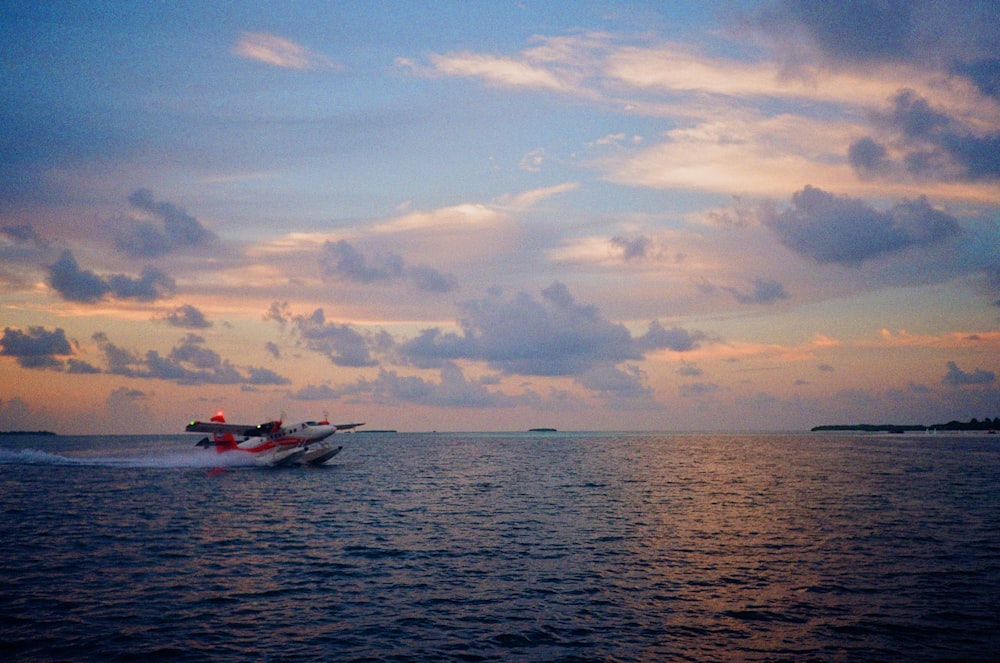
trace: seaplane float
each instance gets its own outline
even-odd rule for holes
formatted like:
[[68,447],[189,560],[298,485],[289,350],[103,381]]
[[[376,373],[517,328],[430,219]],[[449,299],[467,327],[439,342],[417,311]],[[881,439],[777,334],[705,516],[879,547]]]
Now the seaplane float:
[[196,446],[207,448],[214,447],[218,453],[241,452],[252,454],[256,458],[273,466],[282,466],[299,463],[320,465],[337,455],[343,447],[336,445],[329,438],[339,431],[352,430],[364,423],[332,424],[325,418],[321,421],[307,421],[286,425],[280,420],[270,421],[257,425],[227,423],[222,412],[217,412],[208,422],[192,421],[185,428],[185,432],[212,433],[212,439],[207,437],[198,442]]

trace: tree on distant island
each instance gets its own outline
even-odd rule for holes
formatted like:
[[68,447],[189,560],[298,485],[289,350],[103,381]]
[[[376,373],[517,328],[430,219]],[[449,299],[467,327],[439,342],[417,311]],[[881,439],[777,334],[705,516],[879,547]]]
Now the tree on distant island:
[[929,426],[908,424],[901,425],[893,424],[883,424],[823,425],[812,428],[810,432],[837,431],[891,432],[890,433],[931,430],[940,431],[992,431],[1000,430],[1000,417],[987,418],[981,421],[973,417],[969,422],[961,422],[954,420],[944,423],[933,424]]

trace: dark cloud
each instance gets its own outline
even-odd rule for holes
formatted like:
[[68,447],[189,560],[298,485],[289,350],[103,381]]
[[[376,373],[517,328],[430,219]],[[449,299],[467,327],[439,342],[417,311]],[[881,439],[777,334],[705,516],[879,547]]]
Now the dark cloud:
[[421,290],[429,292],[449,292],[457,287],[457,280],[454,276],[444,274],[429,266],[419,266],[407,267],[403,258],[397,254],[390,252],[367,257],[347,241],[341,240],[336,242],[329,241],[324,244],[321,262],[324,276],[328,278],[343,278],[353,282],[366,284],[375,283],[386,283],[406,279]]
[[264,385],[283,385],[290,384],[290,380],[270,369],[250,366],[245,369],[247,374],[245,380],[246,384],[259,386]]
[[56,356],[65,356],[73,354],[73,349],[62,328],[49,331],[41,326],[34,326],[25,331],[8,327],[4,329],[3,335],[0,339],[0,356],[6,356],[15,357],[22,368],[47,368],[62,369],[64,363]]
[[614,236],[610,242],[614,248],[621,250],[623,259],[627,261],[646,258],[650,250],[651,241],[647,236],[642,235],[634,237]]
[[193,305],[185,304],[166,314],[163,320],[176,327],[196,329],[212,327],[212,323],[206,319],[203,313]]
[[955,67],[956,63],[969,65],[994,59],[1000,48],[1000,4],[992,0],[966,0],[959,5],[937,0],[851,0],[843,2],[831,2],[824,0],[776,0],[757,13],[756,25],[785,51],[786,57],[794,63],[808,57],[817,58],[831,64],[861,66],[873,62],[913,62],[930,66]]
[[665,329],[655,320],[643,336],[633,337],[625,326],[605,320],[594,306],[577,305],[564,284],[557,283],[542,291],[540,301],[525,293],[506,299],[497,291],[484,298],[462,304],[461,333],[444,332],[436,328],[427,330],[399,347],[399,354],[416,365],[427,367],[458,359],[485,361],[496,370],[523,375],[581,375],[601,362],[617,363],[641,359],[646,352],[658,349],[691,350],[704,338],[704,334],[678,329]]
[[129,203],[135,208],[146,212],[156,217],[162,225],[162,229],[153,223],[145,222],[136,224],[118,235],[116,241],[118,248],[129,255],[140,257],[157,257],[178,248],[189,248],[203,245],[215,240],[216,236],[210,231],[204,228],[198,220],[182,209],[168,202],[154,200],[151,191],[147,189],[138,189],[129,196]]
[[768,304],[788,298],[788,295],[783,286],[780,282],[758,278],[752,281],[752,289],[749,291],[731,287],[724,288],[741,304]]
[[141,355],[112,344],[105,333],[99,332],[93,336],[105,358],[108,373],[135,378],[165,379],[184,385],[223,384],[264,385],[287,385],[291,381],[268,369],[255,367],[240,368],[225,360],[217,353],[204,345],[204,338],[195,334],[187,334],[165,357],[155,350],[149,350]]
[[263,320],[276,322],[283,327],[294,319],[287,301],[280,302],[276,301],[270,305],[268,310],[263,316]]
[[427,266],[415,266],[407,269],[407,273],[412,282],[418,289],[426,292],[443,293],[449,292],[458,288],[458,283],[457,279],[454,275],[441,273],[434,268]]
[[160,270],[155,268],[145,268],[138,279],[125,275],[115,274],[107,277],[107,281],[110,291],[115,298],[122,299],[135,299],[141,301],[152,301],[162,298],[167,298],[173,295],[175,290],[175,281]]
[[103,373],[101,369],[85,361],[84,361],[71,358],[67,360],[67,372],[73,374],[98,374]]
[[891,165],[887,155],[887,149],[870,137],[864,137],[851,144],[848,150],[848,160],[851,165],[860,176],[865,178],[886,173]]
[[0,257],[8,258],[17,257],[30,257],[48,248],[50,244],[40,236],[31,225],[25,224],[21,225],[8,225],[0,226],[0,242]]
[[639,348],[645,352],[665,349],[677,352],[687,352],[698,348],[701,342],[707,339],[707,335],[699,331],[692,332],[679,327],[665,328],[658,321],[654,320],[649,323],[647,332],[636,339]]
[[352,245],[344,240],[334,242],[329,241],[324,244],[323,270],[326,276],[335,277],[342,277],[354,282],[369,283],[380,281],[391,281],[402,277],[404,271],[403,260],[401,256],[391,252],[368,259]]
[[910,54],[910,37],[913,26],[913,13],[914,3],[910,0],[853,0],[846,2],[830,2],[826,0],[787,0],[783,4],[798,23],[804,27],[810,37],[820,50],[837,59],[849,60],[896,59]]
[[142,360],[138,355],[113,344],[104,332],[96,332],[92,337],[104,356],[108,373],[130,377],[140,377],[139,370]]
[[980,90],[983,94],[996,98],[1000,98],[1000,59],[995,58],[977,60],[969,63],[957,65],[956,70],[969,78]]
[[69,249],[63,251],[58,260],[48,267],[49,275],[49,283],[64,299],[88,303],[96,302],[108,295],[121,299],[135,299],[141,301],[150,301],[171,296],[175,289],[175,282],[160,270],[153,268],[146,268],[138,279],[125,275],[111,275],[105,278],[91,271],[81,269]]
[[859,175],[867,177],[898,169],[915,176],[967,180],[991,179],[1000,177],[1000,133],[985,132],[932,107],[928,101],[913,90],[903,89],[891,101],[891,109],[875,118],[884,131],[891,136],[901,154],[898,164],[891,162],[887,155],[887,149],[870,137],[862,138],[851,145],[848,152],[849,161]]
[[828,193],[820,189],[807,185],[803,190],[793,194],[791,208],[780,212],[776,211],[762,219],[784,245],[820,263],[837,263],[854,267],[868,260],[915,246],[933,245],[958,234],[960,230],[957,220],[946,213],[933,209],[925,198],[900,203],[887,211],[879,211],[860,200]]
[[136,224],[125,230],[120,231],[115,238],[116,246],[119,251],[134,257],[156,257],[166,254],[172,249],[165,234],[154,225],[146,222]]
[[80,269],[77,262],[69,250],[64,250],[58,260],[53,264],[49,266],[49,284],[66,299],[73,301],[86,302],[94,302],[99,300],[110,291],[110,287],[105,280],[92,272]]
[[316,309],[311,316],[293,316],[292,321],[298,334],[310,350],[324,354],[337,366],[356,367],[374,366],[378,363],[370,354],[368,341],[365,336],[355,330],[347,324],[327,323],[322,309]]
[[962,371],[955,362],[952,361],[947,364],[948,370],[942,381],[944,384],[956,387],[970,385],[985,385],[993,383],[996,378],[995,373],[981,369],[977,369],[970,373]]

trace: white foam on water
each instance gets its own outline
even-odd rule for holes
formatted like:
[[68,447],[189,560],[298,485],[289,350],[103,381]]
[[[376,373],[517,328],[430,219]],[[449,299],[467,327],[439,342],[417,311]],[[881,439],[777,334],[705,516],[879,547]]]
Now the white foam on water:
[[206,452],[202,450],[182,451],[131,457],[109,456],[77,457],[61,455],[38,449],[10,449],[0,447],[0,464],[11,465],[47,465],[97,467],[126,467],[157,469],[184,468],[207,468],[252,467],[260,465],[259,461],[248,454],[221,454]]

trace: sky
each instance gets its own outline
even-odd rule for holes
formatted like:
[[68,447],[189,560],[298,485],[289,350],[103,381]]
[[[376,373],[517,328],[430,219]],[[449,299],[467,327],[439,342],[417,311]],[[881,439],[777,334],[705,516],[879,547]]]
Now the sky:
[[921,0],[642,2],[237,2],[3,2],[0,18],[0,430],[46,429],[65,434],[172,433],[221,409],[232,422],[320,418],[404,431],[563,430],[798,430],[829,423],[934,423],[1000,415],[1000,3]]

